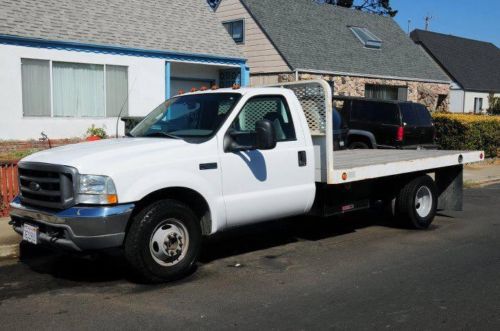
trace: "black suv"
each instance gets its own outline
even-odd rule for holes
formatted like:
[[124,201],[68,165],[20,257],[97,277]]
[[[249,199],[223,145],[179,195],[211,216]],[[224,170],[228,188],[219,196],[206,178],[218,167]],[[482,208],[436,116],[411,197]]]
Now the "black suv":
[[438,148],[434,143],[435,137],[435,130],[430,113],[425,106],[417,103],[398,101],[393,101],[348,97],[334,97],[334,104],[342,116],[349,129],[347,140],[347,144],[349,148],[394,148],[415,149],[419,148],[432,149]]

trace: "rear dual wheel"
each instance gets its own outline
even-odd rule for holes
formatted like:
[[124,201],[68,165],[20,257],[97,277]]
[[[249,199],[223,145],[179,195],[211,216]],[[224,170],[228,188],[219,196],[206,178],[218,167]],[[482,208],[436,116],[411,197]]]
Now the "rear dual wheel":
[[398,194],[395,201],[395,211],[397,219],[402,222],[405,226],[416,229],[427,229],[433,221],[436,214],[438,197],[436,185],[432,178],[426,175],[415,178],[406,184],[405,184]]

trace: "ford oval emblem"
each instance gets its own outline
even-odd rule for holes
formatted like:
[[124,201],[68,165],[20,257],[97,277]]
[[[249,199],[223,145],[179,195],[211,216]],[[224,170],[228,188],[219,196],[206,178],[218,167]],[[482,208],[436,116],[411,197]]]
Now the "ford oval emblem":
[[35,191],[39,191],[41,188],[40,184],[36,182],[30,182],[29,185],[30,190]]

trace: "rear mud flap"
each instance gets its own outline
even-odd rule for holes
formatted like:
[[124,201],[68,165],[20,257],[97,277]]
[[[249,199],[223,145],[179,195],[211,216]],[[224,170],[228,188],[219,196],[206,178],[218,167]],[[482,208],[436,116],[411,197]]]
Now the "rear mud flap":
[[435,180],[438,190],[439,197],[438,200],[438,210],[463,211],[463,164],[458,166],[448,167],[436,170],[435,176]]

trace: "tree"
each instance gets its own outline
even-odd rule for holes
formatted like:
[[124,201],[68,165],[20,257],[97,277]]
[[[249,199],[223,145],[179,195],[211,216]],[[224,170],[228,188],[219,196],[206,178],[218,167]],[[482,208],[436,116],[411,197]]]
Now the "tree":
[[330,4],[344,7],[349,8],[354,8],[358,10],[362,10],[368,12],[381,15],[386,15],[392,17],[396,15],[398,11],[393,9],[390,5],[390,0],[360,0],[356,1],[352,0],[315,0],[316,2],[326,4]]

